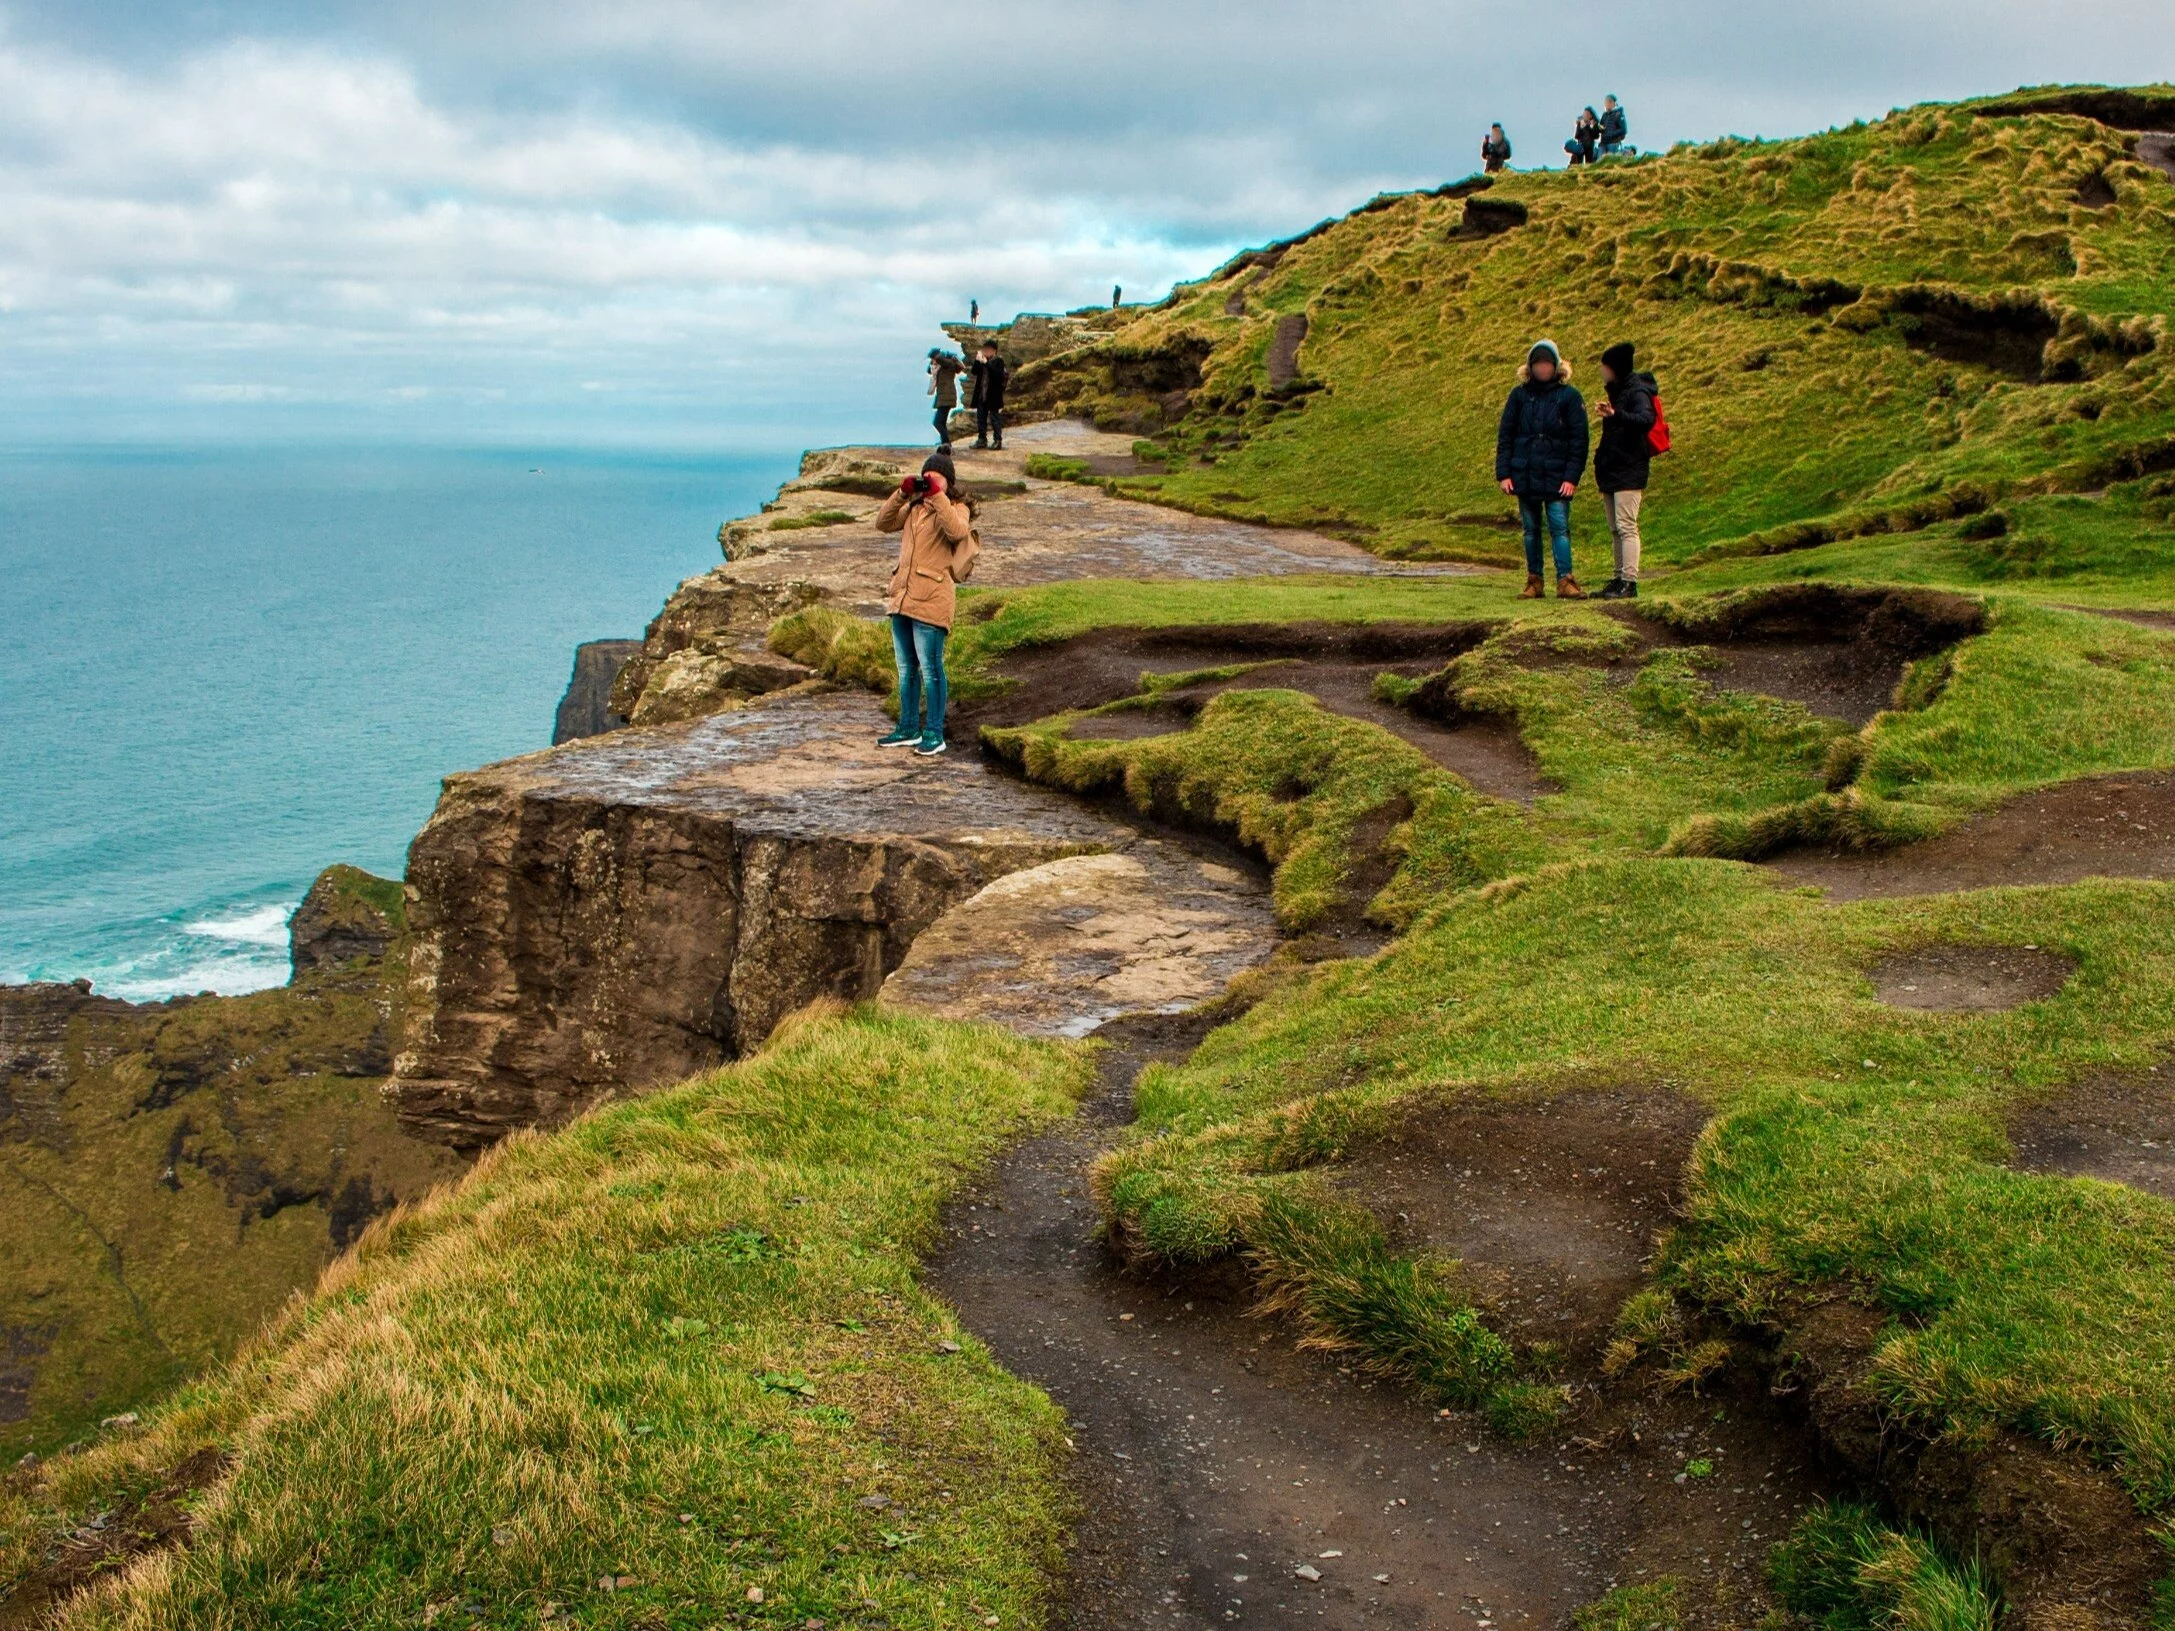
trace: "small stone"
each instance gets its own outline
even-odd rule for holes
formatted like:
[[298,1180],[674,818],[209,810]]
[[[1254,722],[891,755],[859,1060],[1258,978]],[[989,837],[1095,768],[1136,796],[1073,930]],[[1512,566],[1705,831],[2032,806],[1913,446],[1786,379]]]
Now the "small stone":
[[125,1412],[103,1418],[100,1423],[101,1429],[110,1431],[134,1427],[138,1424],[140,1418],[137,1412]]
[[862,1497],[855,1504],[860,1508],[873,1511],[883,1510],[892,1504],[889,1497],[879,1493]]
[[746,1601],[753,1603],[762,1603],[765,1599],[765,1594],[763,1588],[756,1586],[752,1586],[745,1592]]
[[693,1522],[694,1515],[690,1513],[680,1513],[677,1520],[681,1525],[689,1524]]
[[1134,1320],[1135,1315],[1131,1313],[1123,1313],[1119,1315],[1120,1322],[1130,1322]]
[[1298,1577],[1313,1582],[1319,1581],[1323,1577],[1321,1571],[1309,1564],[1302,1563],[1295,1568],[1294,1572]]
[[515,1539],[515,1532],[511,1526],[494,1526],[489,1534],[493,1545],[503,1548],[511,1546]]
[[1317,1555],[1322,1559],[1330,1559],[1341,1558],[1344,1554],[1342,1550],[1333,1549],[1322,1552]]
[[1370,1577],[1375,1583],[1384,1584],[1389,1583],[1392,1577],[1387,1573],[1379,1573]]
[[939,1351],[949,1354],[955,1354],[962,1351],[959,1343],[947,1339],[940,1341],[938,1345]]

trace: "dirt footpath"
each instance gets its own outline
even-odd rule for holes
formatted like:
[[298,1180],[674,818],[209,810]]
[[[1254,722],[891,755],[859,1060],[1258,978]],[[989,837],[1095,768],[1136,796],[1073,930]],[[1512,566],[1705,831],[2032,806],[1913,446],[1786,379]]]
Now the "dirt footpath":
[[1077,1475],[1087,1512],[1075,1549],[1067,1624],[1085,1631],[1116,1627],[1556,1627],[1612,1585],[1673,1572],[1688,1579],[1686,1627],[1751,1624],[1764,1609],[1761,1560],[1809,1499],[1826,1491],[1807,1443],[1754,1384],[1664,1395],[1633,1387],[1533,1444],[1513,1445],[1397,1386],[1371,1380],[1331,1356],[1298,1352],[1288,1326],[1250,1316],[1247,1290],[1235,1274],[1176,1283],[1129,1279],[1106,1260],[1085,1178],[1088,1162],[1123,1134],[1133,1076],[1150,1058],[1183,1056],[1198,1039],[1198,1021],[1166,1017],[1111,1024],[1100,1093],[1077,1120],[1014,1151],[949,1211],[947,1243],[929,1262],[929,1279],[1010,1370],[1041,1385],[1068,1411],[1079,1450]]

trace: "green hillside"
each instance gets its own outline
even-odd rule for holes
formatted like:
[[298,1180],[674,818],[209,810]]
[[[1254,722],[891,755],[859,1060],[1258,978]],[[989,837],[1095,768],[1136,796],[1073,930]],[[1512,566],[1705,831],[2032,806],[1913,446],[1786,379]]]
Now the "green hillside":
[[[1788,141],[1725,140],[1579,171],[1483,177],[1434,192],[1389,196],[1291,243],[1252,252],[1082,345],[1020,370],[1021,402],[1141,433],[1168,471],[1120,480],[1123,492],[1189,508],[1331,529],[1388,556],[1508,561],[1517,542],[1491,478],[1495,414],[1532,339],[1552,336],[1594,390],[1603,347],[1630,338],[1661,381],[1677,449],[1657,465],[1647,546],[1657,566],[1802,548],[1836,536],[1911,531],[1961,514],[2001,513],[1880,555],[1883,569],[1975,583],[2059,584],[2064,594],[2173,594],[2166,568],[2175,450],[2175,377],[2166,340],[2175,297],[2175,179],[2134,157],[2131,135],[2061,109],[2082,92],[1905,110],[1879,122]],[[2175,127],[2175,92],[2147,91],[2115,105],[2122,116]],[[1817,573],[1869,564],[1847,549],[1788,569]],[[1304,320],[1304,336],[1287,371],[1271,354]]]

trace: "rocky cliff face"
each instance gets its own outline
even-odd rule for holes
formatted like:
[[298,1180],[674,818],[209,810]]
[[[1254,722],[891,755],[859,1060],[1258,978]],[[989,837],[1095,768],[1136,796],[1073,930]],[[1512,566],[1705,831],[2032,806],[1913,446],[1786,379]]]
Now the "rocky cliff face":
[[299,974],[292,987],[245,996],[136,1005],[95,995],[87,984],[0,986],[0,1457],[52,1446],[226,1352],[292,1292],[303,1287],[378,1214],[460,1170],[452,1151],[404,1135],[380,1089],[391,1062],[395,994],[386,973],[400,958],[353,957],[360,920],[342,924],[361,881],[397,896],[399,886],[354,874],[311,891],[334,919],[327,935],[297,934]]
[[289,922],[291,965],[297,974],[338,967],[355,959],[382,959],[405,928],[405,909],[401,884],[375,877],[353,866],[337,865],[320,874]]
[[641,640],[605,639],[585,642],[577,646],[569,684],[556,710],[552,741],[554,745],[619,729],[629,721],[610,707],[613,688],[625,664],[644,649]]
[[835,693],[769,699],[691,724],[605,736],[450,779],[439,809],[410,852],[412,953],[408,1027],[393,1086],[403,1123],[418,1134],[466,1149],[487,1144],[515,1127],[558,1124],[601,1098],[674,1080],[758,1046],[785,1014],[817,997],[872,998],[924,928],[998,876],[1059,857],[1130,843],[1130,830],[1069,800],[989,774],[963,758],[926,762],[873,746],[889,722],[871,696]]

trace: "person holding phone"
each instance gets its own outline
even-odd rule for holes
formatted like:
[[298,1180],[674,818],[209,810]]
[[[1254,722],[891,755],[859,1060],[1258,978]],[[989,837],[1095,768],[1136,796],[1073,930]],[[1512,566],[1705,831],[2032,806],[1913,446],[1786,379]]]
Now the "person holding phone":
[[891,624],[898,677],[899,715],[894,729],[878,740],[882,747],[912,746],[919,757],[946,752],[944,728],[949,695],[943,652],[956,611],[956,584],[968,578],[979,550],[970,503],[960,494],[952,458],[939,452],[926,459],[919,474],[905,477],[877,512],[876,525],[881,532],[901,534],[899,556],[883,602]]

